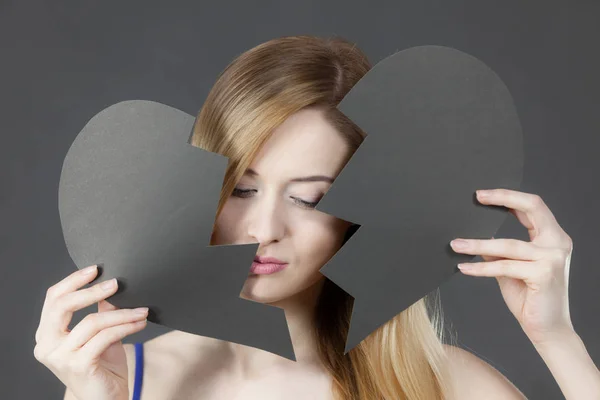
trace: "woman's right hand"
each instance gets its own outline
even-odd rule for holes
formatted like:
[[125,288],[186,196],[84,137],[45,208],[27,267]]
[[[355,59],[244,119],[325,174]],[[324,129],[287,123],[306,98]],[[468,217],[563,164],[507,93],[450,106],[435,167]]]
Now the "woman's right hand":
[[[121,340],[128,335],[142,330],[146,326],[147,308],[133,310],[129,309],[119,309],[104,300],[115,293],[118,285],[115,278],[81,290],[76,290],[93,280],[98,272],[96,265],[75,272],[48,289],[42,311],[39,325],[35,335],[36,345],[34,349],[34,357],[51,370],[78,400],[127,400],[129,396],[127,359]],[[68,329],[73,313],[98,302],[98,313],[91,313],[81,320],[72,330]],[[141,309],[142,313],[135,312]]]

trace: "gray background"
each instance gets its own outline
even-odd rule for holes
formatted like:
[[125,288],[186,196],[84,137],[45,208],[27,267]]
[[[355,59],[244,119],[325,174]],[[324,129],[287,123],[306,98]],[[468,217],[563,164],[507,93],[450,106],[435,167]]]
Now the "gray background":
[[[77,133],[96,112],[123,99],[156,100],[194,115],[199,110],[216,76],[236,55],[271,38],[291,34],[340,35],[356,42],[374,63],[397,51],[415,45],[434,44],[454,47],[477,57],[497,72],[510,89],[521,118],[525,139],[525,169],[522,190],[541,195],[574,242],[570,286],[571,315],[576,329],[596,363],[600,365],[600,303],[597,288],[600,278],[597,254],[599,212],[596,206],[600,192],[598,181],[599,78],[600,5],[599,1],[499,0],[353,2],[347,1],[275,1],[229,2],[81,1],[70,3],[0,1],[0,160],[2,164],[0,180],[0,310],[2,319],[1,396],[9,399],[61,398],[65,388],[57,378],[33,357],[34,338],[46,289],[76,269],[64,246],[57,207],[57,187],[63,158]],[[494,278],[474,278],[458,274],[440,289],[448,326],[457,332],[460,345],[473,351],[499,369],[531,399],[563,399],[556,382],[505,306]],[[526,230],[511,216],[496,236],[527,239]],[[168,330],[150,325],[144,332],[127,338],[126,342],[145,340]],[[77,313],[75,322],[93,308]]]

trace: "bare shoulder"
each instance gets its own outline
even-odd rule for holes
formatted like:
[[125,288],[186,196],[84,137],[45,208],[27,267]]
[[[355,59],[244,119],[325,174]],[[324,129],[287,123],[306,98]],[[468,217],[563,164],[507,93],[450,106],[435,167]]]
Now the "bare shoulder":
[[[226,342],[215,339],[190,334],[180,331],[172,331],[147,341],[143,343],[144,355],[143,383],[142,400],[149,400],[191,396],[193,392],[203,392],[211,388],[201,386],[201,377],[210,382],[209,378],[219,371],[218,365],[227,360],[226,353],[227,347]],[[133,388],[135,373],[135,350],[133,344],[124,344],[128,362],[130,388]]]
[[180,365],[204,363],[207,361],[212,361],[213,356],[224,357],[229,349],[227,342],[207,337],[191,334],[181,331],[174,330],[162,335],[156,337],[144,343],[144,354],[147,355],[148,366],[159,365],[166,367],[172,367],[172,364]]
[[454,385],[455,395],[456,399],[477,399],[520,400],[527,399],[506,377],[491,365],[472,353],[459,347],[444,344],[449,365],[450,375]]

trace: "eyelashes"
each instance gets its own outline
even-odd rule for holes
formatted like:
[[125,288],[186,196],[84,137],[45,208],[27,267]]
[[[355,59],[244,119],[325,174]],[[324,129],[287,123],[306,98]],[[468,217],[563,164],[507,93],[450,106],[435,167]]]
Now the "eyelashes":
[[[233,196],[241,198],[246,198],[251,197],[250,193],[257,191],[255,190],[249,190],[251,189],[246,190],[235,188],[234,187],[232,194]],[[292,197],[295,203],[300,205],[300,206],[304,208],[311,209],[315,207],[318,203],[318,201],[314,202],[308,202],[298,198]]]

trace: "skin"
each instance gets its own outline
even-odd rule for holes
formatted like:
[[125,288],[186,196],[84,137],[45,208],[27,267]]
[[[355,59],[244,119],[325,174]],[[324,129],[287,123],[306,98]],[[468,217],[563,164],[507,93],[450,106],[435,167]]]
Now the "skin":
[[[316,202],[331,185],[327,182],[293,183],[289,179],[311,175],[336,176],[343,167],[345,145],[339,133],[329,125],[317,109],[305,109],[292,116],[279,127],[250,167],[257,174],[244,176],[237,188],[250,191],[248,197],[231,196],[217,221],[214,234],[218,244],[260,243],[257,254],[276,257],[289,263],[287,268],[272,275],[249,275],[240,295],[249,300],[284,308],[298,362],[293,362],[253,348],[178,331],[172,331],[145,342],[143,399],[195,398],[210,399],[331,399],[330,378],[317,360],[314,344],[309,335],[311,313],[324,278],[318,271],[338,250],[349,223],[311,209],[299,201]],[[483,204],[504,205],[530,231],[531,243],[509,239],[469,240],[467,248],[452,247],[458,252],[482,256],[485,262],[471,264],[471,269],[463,268],[462,272],[471,276],[494,277],[498,280],[505,302],[553,374],[567,399],[592,399],[593,393],[600,393],[600,374],[573,329],[568,310],[567,287],[572,243],[538,195],[498,189],[485,198],[478,197]],[[455,388],[453,399],[524,399],[523,394],[499,372],[480,358],[460,348],[445,345]],[[39,360],[48,365],[61,357],[49,357],[51,347],[62,340],[61,349],[72,334],[64,330],[60,332],[50,331],[51,323],[70,321],[70,314],[54,304],[55,300],[69,296],[75,300],[75,289],[92,280],[95,274],[84,278],[79,270],[59,284],[45,304],[45,313],[35,338],[40,340]],[[115,342],[110,348],[111,354],[101,353],[101,346],[96,348],[96,354],[115,363],[128,383],[129,397],[132,393],[135,361],[132,345]],[[117,310],[104,300],[117,291],[114,287],[107,292],[92,291],[87,300],[77,302],[80,307],[99,301],[99,315],[124,314],[103,326],[107,330],[133,317],[124,310]],[[90,360],[80,351],[72,353],[81,360]],[[117,340],[144,327],[126,330]],[[67,389],[65,399],[78,398]],[[63,370],[62,382],[76,382],[65,375]]]
[[[311,328],[312,311],[325,278],[318,270],[341,248],[344,235],[350,223],[314,209],[315,204],[321,199],[343,167],[349,149],[342,137],[324,118],[320,110],[308,108],[294,114],[276,129],[272,136],[265,144],[249,168],[253,173],[247,173],[242,177],[218,218],[215,226],[214,239],[216,244],[235,244],[260,243],[256,255],[274,257],[289,263],[284,270],[268,275],[250,273],[240,294],[242,298],[279,307],[284,309],[297,359],[302,364],[319,368],[315,346],[308,333]],[[230,343],[231,350],[236,356],[240,378],[263,375],[266,368],[276,370],[285,364],[290,369],[294,365],[270,353],[253,348]],[[330,179],[308,182],[291,182],[295,177],[325,176]]]
[[461,247],[456,240],[451,243],[455,251],[466,254],[481,255],[485,262],[458,264],[463,273],[478,277],[493,277],[497,280],[505,303],[553,375],[566,399],[600,399],[600,372],[589,355],[582,340],[574,330],[569,311],[568,288],[570,265],[573,249],[573,241],[561,227],[543,199],[539,195],[504,189],[477,190],[477,200],[483,204],[505,206],[528,231],[530,241],[510,239],[464,239]]

